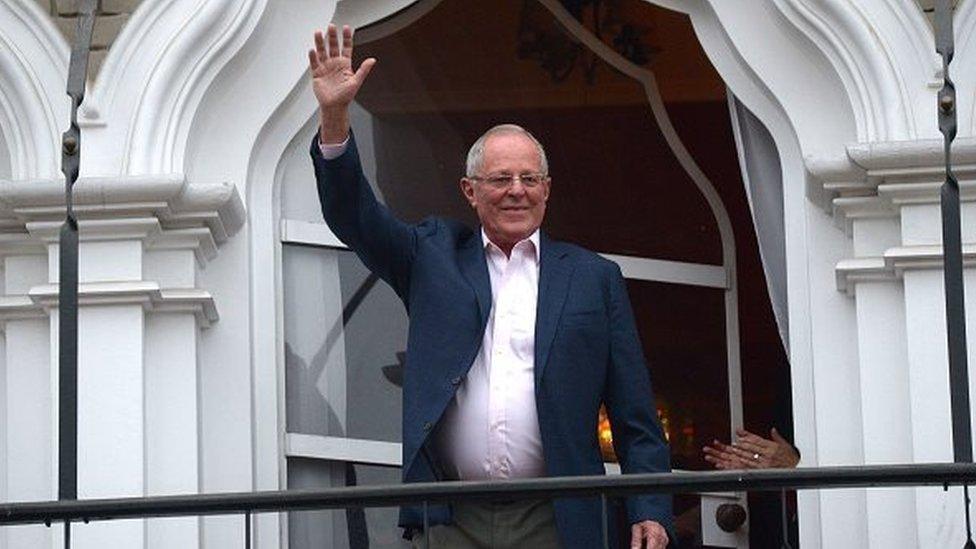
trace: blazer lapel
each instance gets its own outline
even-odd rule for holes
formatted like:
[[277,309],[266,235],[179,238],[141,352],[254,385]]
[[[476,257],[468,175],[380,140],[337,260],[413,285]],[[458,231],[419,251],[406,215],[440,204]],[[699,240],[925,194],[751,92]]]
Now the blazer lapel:
[[566,252],[559,243],[551,240],[544,233],[540,233],[540,261],[539,290],[536,316],[534,366],[536,388],[540,385],[558,323],[568,292],[573,266],[566,256]]
[[459,250],[459,268],[475,292],[478,302],[481,322],[480,327],[482,335],[483,334],[491,308],[492,302],[491,288],[483,244],[480,237],[481,233],[477,229]]

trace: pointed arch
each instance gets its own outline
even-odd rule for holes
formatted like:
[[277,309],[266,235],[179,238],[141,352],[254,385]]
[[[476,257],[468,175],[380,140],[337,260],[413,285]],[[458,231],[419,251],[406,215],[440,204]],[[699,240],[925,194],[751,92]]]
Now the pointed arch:
[[6,147],[0,154],[7,156],[11,180],[19,180],[37,177],[53,177],[58,173],[60,162],[59,135],[67,123],[69,103],[65,90],[69,52],[67,43],[48,17],[36,3],[13,0],[0,0],[0,127]]
[[265,8],[267,0],[165,0],[141,3],[114,43],[82,111],[82,124],[98,131],[105,148],[122,152],[111,158],[105,157],[99,170],[135,174],[179,172],[188,134],[202,97],[218,74],[251,34]]

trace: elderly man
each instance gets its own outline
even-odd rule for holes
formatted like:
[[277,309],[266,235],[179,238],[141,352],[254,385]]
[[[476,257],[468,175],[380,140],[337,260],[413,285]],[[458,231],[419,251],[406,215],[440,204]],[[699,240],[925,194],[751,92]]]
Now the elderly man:
[[[576,246],[551,240],[540,230],[551,188],[544,149],[529,132],[513,124],[493,127],[472,145],[460,189],[481,220],[477,231],[452,221],[432,217],[415,226],[402,223],[375,199],[363,175],[349,123],[348,107],[376,61],[369,58],[352,71],[352,30],[343,27],[342,38],[333,24],[326,35],[317,32],[309,57],[313,89],[319,104],[321,128],[311,148],[324,218],[337,236],[357,253],[365,265],[391,285],[409,310],[410,322],[403,388],[403,481],[480,480],[602,474],[604,470],[597,439],[598,408],[604,402],[611,417],[617,454],[624,473],[669,471],[669,453],[653,408],[651,388],[623,278],[616,265]],[[602,511],[598,498],[546,501],[467,503],[430,507],[430,531],[423,532],[420,509],[402,508],[400,523],[418,546],[461,548],[601,547]],[[671,519],[670,497],[647,495],[627,500],[633,547],[666,547]]]

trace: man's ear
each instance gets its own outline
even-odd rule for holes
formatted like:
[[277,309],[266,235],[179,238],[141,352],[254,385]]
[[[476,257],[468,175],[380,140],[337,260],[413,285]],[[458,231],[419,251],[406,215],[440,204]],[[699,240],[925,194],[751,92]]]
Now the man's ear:
[[473,181],[472,181],[466,177],[461,177],[459,184],[462,193],[473,209],[476,207],[475,192]]

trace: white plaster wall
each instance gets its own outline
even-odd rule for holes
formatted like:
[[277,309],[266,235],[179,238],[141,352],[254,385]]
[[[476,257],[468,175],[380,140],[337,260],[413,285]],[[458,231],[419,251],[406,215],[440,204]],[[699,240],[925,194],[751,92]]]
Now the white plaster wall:
[[10,150],[1,126],[0,129],[0,179],[9,179],[11,176],[11,167]]
[[[294,0],[290,2],[173,0],[143,3],[117,41],[85,103],[83,174],[184,174],[191,182],[231,182],[247,200],[248,227],[222,245],[212,263],[195,265],[184,255],[145,251],[138,242],[86,243],[85,276],[94,281],[156,280],[166,284],[206,287],[219,307],[220,321],[204,332],[190,327],[188,317],[142,316],[135,305],[91,311],[87,317],[105,333],[128,333],[119,348],[107,349],[93,337],[89,354],[144,368],[117,372],[134,399],[150,386],[167,387],[180,404],[178,415],[155,421],[165,392],[122,406],[146,415],[145,427],[106,417],[133,432],[110,443],[134,448],[134,432],[147,443],[146,468],[135,472],[133,460],[119,465],[135,476],[104,488],[127,492],[198,489],[206,492],[281,488],[284,483],[280,261],[274,188],[286,149],[306,134],[315,106],[305,82],[305,50],[312,32],[334,16],[357,25],[376,21],[410,2]],[[688,13],[709,57],[735,94],[771,130],[783,168],[791,354],[797,442],[808,465],[852,464],[899,458],[924,460],[945,455],[944,412],[930,402],[945,387],[926,365],[945,361],[937,354],[943,328],[927,320],[938,307],[936,281],[927,270],[906,274],[902,283],[881,283],[853,299],[836,290],[837,262],[890,247],[907,227],[932,232],[932,212],[860,225],[852,239],[823,209],[823,182],[810,175],[810,163],[844,163],[849,143],[934,137],[934,56],[927,48],[931,37],[912,2],[781,0],[750,2],[656,0],[657,4]],[[57,174],[58,137],[67,117],[63,83],[68,49],[31,0],[0,0],[0,176],[23,180]],[[8,395],[3,447],[8,457],[30,442],[32,453],[5,462],[5,497],[53,498],[53,391],[48,319],[7,321],[3,387]],[[881,546],[885,529],[869,519],[881,503],[859,491],[826,491],[801,495],[801,531],[804,547]],[[954,540],[957,510],[929,491],[918,491],[914,500],[897,498],[898,516],[917,518],[904,539]],[[962,0],[957,11],[959,87],[974,79],[973,6],[976,0]],[[203,519],[199,537],[207,547],[237,546],[243,539],[240,517]],[[46,275],[44,257],[8,261],[8,292],[24,293]],[[888,447],[876,445],[872,434],[886,413],[908,414],[912,425]],[[893,349],[902,350],[897,399],[887,399],[874,384]],[[276,547],[286,534],[276,515],[263,515],[256,524],[258,547]],[[197,475],[166,473],[186,467],[185,456],[156,452],[170,442],[193,453],[192,426],[196,426]],[[30,528],[4,530],[27,546],[53,543],[49,530]],[[960,96],[962,132],[976,130],[975,95]],[[176,345],[199,352],[174,354],[166,364],[147,359],[151,350]],[[880,316],[894,321],[888,334],[878,334],[871,325]],[[167,524],[152,522],[150,539],[164,539]],[[19,405],[37,413],[21,419]],[[178,535],[194,535],[194,523]],[[91,413],[110,413],[112,403]]]
[[[52,452],[55,443],[54,386],[50,364],[50,344],[47,318],[7,321],[4,331],[6,341],[4,410],[5,428],[5,499],[12,501],[48,500],[56,498],[56,490]],[[52,530],[41,525],[4,528],[1,533],[8,547],[53,547]]]

